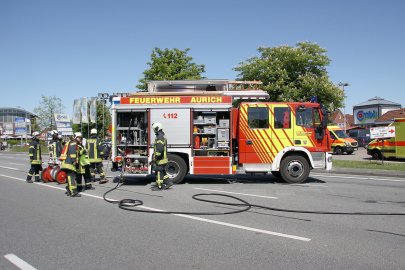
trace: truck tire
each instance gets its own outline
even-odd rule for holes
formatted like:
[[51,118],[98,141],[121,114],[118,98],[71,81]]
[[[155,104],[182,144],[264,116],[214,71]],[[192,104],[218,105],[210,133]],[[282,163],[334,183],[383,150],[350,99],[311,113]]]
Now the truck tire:
[[302,156],[296,155],[291,155],[293,156],[288,156],[284,158],[281,162],[280,167],[280,171],[281,177],[285,182],[290,183],[301,183],[308,179],[310,168],[307,159]]
[[183,158],[177,155],[172,154],[168,154],[168,159],[169,161],[165,167],[165,170],[171,180],[174,184],[177,184],[183,181],[185,176],[187,173],[187,167],[186,163]]
[[342,155],[343,153],[343,151],[341,147],[335,147],[334,152],[334,154],[338,155]]
[[381,160],[382,158],[382,154],[380,150],[376,149],[375,149],[371,151],[371,155],[373,159],[377,160]]

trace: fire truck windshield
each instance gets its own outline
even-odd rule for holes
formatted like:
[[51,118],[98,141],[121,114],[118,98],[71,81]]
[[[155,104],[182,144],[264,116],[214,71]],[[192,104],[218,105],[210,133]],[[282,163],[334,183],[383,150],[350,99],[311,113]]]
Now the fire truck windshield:
[[298,108],[296,111],[296,125],[300,126],[309,127],[316,127],[320,125],[321,123],[321,119],[318,108]]

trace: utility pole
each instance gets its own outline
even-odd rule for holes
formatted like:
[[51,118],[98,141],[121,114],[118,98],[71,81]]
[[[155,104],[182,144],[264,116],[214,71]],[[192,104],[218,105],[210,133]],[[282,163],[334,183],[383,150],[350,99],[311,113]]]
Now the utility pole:
[[105,137],[105,105],[107,101],[109,98],[109,94],[107,93],[99,93],[98,95],[98,99],[101,100],[103,108],[103,112],[102,129],[102,139],[106,138]]
[[346,119],[345,106],[346,108],[345,102],[346,98],[345,91],[344,87],[350,85],[346,82],[340,82],[339,81],[338,86],[342,87],[342,89],[344,97],[343,109],[344,123],[344,131],[346,134]]

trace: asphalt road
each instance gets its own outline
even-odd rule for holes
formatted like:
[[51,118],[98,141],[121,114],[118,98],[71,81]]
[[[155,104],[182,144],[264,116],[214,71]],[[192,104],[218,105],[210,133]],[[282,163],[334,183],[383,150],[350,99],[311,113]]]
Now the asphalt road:
[[[27,156],[2,152],[0,156],[0,269],[178,269],[405,269],[405,216],[320,215],[279,212],[257,209],[233,215],[203,216],[137,213],[121,210],[115,205],[106,203],[102,198],[103,193],[115,183],[110,182],[86,193],[80,198],[69,198],[64,193],[64,186],[53,183],[39,183],[29,184],[25,182],[28,160]],[[303,210],[405,212],[405,179],[398,178],[337,175],[314,173],[307,183],[299,185],[288,185],[278,182],[271,176],[242,176],[236,178],[210,177],[188,177],[185,184],[177,185],[166,191],[152,191],[147,181],[140,182],[132,181],[110,195],[112,199],[135,198],[144,201],[143,209],[194,211],[225,211],[236,208],[198,202],[190,197],[197,193],[217,193],[233,195],[253,203],[273,207]],[[229,180],[239,180],[232,184]]]

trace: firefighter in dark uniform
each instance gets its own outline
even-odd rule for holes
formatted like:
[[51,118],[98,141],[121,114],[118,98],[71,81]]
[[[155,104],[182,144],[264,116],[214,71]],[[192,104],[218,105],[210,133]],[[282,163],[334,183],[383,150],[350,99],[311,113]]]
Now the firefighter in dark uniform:
[[[81,140],[77,140],[78,149],[79,161],[79,165],[77,168],[76,179],[78,192],[80,192],[86,190],[93,190],[94,188],[91,183],[91,179],[90,164],[89,159],[88,152],[82,143],[82,138],[79,139]],[[84,185],[83,182],[83,177],[84,179]]]
[[167,153],[167,141],[164,133],[162,127],[162,123],[153,123],[152,128],[156,135],[154,143],[154,151],[151,163],[155,165],[154,169],[156,173],[156,184],[159,189],[168,189],[173,184],[170,179],[165,170],[165,167],[168,162]]
[[32,178],[34,174],[35,182],[40,182],[39,171],[42,170],[42,164],[41,149],[39,141],[39,132],[33,132],[32,136],[33,134],[32,140],[29,146],[29,154],[31,167],[28,173],[26,181],[29,183],[33,183]]
[[90,138],[86,140],[86,150],[87,148],[90,164],[90,170],[93,183],[95,180],[95,175],[98,174],[100,175],[100,184],[103,184],[108,182],[109,181],[105,178],[105,174],[103,169],[102,156],[104,155],[101,143],[97,138],[97,129],[91,129],[90,134]]
[[67,185],[66,187],[67,191],[67,195],[73,197],[78,197],[82,196],[78,193],[77,189],[76,176],[77,170],[79,166],[79,150],[78,143],[81,143],[82,138],[82,134],[80,132],[76,132],[73,139],[68,142],[63,151],[60,159],[62,160],[61,169],[66,172],[67,176]]
[[49,146],[48,146],[52,156],[51,156],[55,164],[59,159],[59,158],[61,155],[62,149],[63,147],[57,131],[53,129],[52,134],[52,139],[49,144]]

